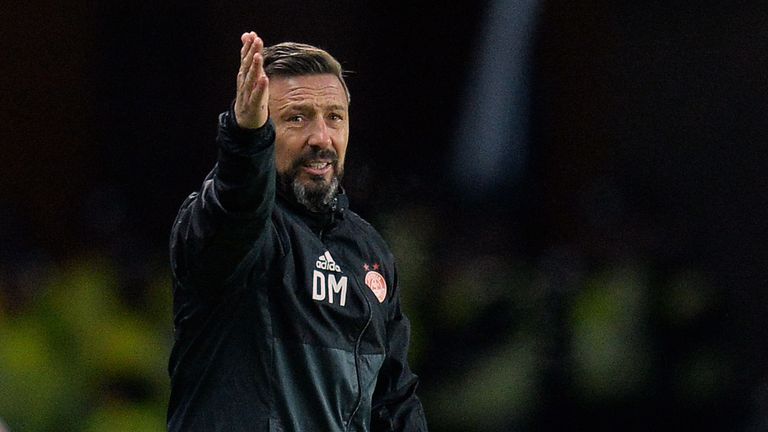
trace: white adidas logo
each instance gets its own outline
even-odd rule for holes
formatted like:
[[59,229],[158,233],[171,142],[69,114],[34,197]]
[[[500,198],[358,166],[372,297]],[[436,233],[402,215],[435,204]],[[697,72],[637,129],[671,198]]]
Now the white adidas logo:
[[341,272],[341,268],[337,265],[334,259],[330,255],[329,251],[325,251],[324,255],[319,256],[318,260],[316,262],[316,268],[324,270],[332,271],[337,272]]

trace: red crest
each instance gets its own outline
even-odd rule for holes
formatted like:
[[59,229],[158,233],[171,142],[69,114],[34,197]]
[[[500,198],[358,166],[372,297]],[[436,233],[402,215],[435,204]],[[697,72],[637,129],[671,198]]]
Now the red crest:
[[375,271],[368,271],[365,277],[365,283],[373,292],[376,297],[381,304],[385,300],[387,292],[387,286],[386,282],[384,278],[379,272]]

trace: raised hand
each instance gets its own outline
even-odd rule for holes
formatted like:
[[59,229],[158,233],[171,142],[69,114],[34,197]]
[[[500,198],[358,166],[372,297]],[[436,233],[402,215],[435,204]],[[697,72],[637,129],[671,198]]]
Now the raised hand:
[[237,78],[237,91],[234,109],[237,124],[242,128],[256,129],[264,125],[268,118],[269,81],[264,71],[262,51],[264,47],[263,41],[253,32],[243,33],[241,40],[243,44],[241,50],[241,63]]

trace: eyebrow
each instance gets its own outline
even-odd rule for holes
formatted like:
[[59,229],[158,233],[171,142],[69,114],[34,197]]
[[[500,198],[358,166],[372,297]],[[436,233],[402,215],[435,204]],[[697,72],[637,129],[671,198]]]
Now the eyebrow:
[[[282,107],[287,110],[304,111],[309,111],[313,110],[315,106],[314,104],[302,103],[293,104],[289,103]],[[340,104],[332,104],[330,105],[325,105],[321,106],[321,108],[334,111],[343,111],[347,108]]]

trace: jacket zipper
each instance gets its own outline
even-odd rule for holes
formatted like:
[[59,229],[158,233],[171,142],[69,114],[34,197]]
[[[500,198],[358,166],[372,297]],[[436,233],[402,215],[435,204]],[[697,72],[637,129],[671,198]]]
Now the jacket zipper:
[[353,420],[361,405],[363,396],[361,376],[360,366],[359,351],[363,336],[372,321],[372,308],[371,303],[361,285],[359,279],[355,276],[353,276],[360,291],[361,291],[367,307],[367,320],[360,333],[356,341],[354,352],[356,373],[358,386],[358,398],[355,406],[344,430],[348,432]]
[[325,241],[324,236],[326,232],[326,228],[333,226],[330,224],[327,226],[325,226],[321,227],[318,233],[318,236],[321,242],[323,242]]
[[335,213],[337,210],[337,205],[338,200],[337,197],[331,207],[330,217],[330,221],[322,225],[319,231],[318,235],[320,240],[324,242],[324,235],[327,228],[332,227],[335,221]]

